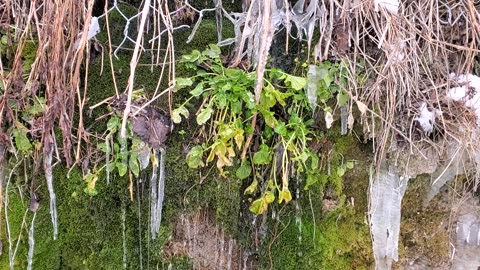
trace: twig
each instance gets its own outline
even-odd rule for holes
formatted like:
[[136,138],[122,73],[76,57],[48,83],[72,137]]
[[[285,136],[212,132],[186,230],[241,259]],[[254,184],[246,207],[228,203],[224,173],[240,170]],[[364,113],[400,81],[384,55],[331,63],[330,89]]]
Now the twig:
[[139,58],[139,54],[140,44],[142,40],[143,36],[143,30],[149,13],[150,5],[151,0],[145,0],[144,7],[142,13],[141,21],[138,33],[134,51],[130,64],[130,75],[128,81],[128,86],[127,101],[122,120],[121,130],[120,134],[122,138],[126,138],[126,127],[128,116],[130,112],[131,108],[132,96],[133,89],[135,76],[135,71]]

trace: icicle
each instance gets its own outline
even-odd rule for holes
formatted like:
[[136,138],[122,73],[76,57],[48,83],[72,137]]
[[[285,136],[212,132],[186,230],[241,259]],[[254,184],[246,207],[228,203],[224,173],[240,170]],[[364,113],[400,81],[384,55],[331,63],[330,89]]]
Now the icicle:
[[341,115],[341,135],[346,135],[348,131],[348,118],[349,112],[348,114],[348,109],[347,105],[344,105],[340,107]]
[[[378,173],[378,178],[373,180],[373,171],[371,176],[370,185],[369,218],[373,249],[377,269],[381,270],[386,269],[391,269],[392,260],[398,261],[398,241],[400,229],[401,208],[401,204],[403,196],[407,187],[408,178],[401,177],[395,172],[395,168],[382,168]],[[381,167],[386,167],[386,164]]]
[[112,135],[107,135],[106,138],[105,142],[106,148],[106,182],[108,186],[110,183],[110,166],[112,166],[114,165],[110,163],[110,150],[111,152],[110,145],[110,136]]
[[158,234],[159,230],[162,217],[162,212],[164,196],[165,174],[165,149],[161,148],[160,149],[160,166],[158,182],[157,205],[156,204],[157,219],[155,225],[156,231]]
[[34,212],[33,218],[32,219],[31,226],[29,231],[28,240],[29,246],[27,264],[27,270],[31,270],[32,269],[34,250],[34,242],[35,244],[34,237],[34,224],[37,212]]
[[[137,202],[138,206],[137,210],[138,214],[138,237],[139,257],[139,263],[140,269],[143,269],[143,252],[142,237],[143,233],[142,228],[142,220],[141,211],[142,207],[140,199],[140,193],[141,192],[136,192],[137,196]],[[137,181],[137,189],[138,191],[140,190],[139,181]]]
[[[296,213],[295,216],[295,221],[296,225],[298,228],[298,238],[299,246],[301,246],[302,242],[302,221],[301,216],[300,197],[300,189],[301,181],[300,174],[298,171],[296,174],[296,190],[295,197],[296,195],[295,206]],[[302,256],[303,254],[301,250],[298,251],[298,256]]]
[[164,198],[165,166],[165,149],[161,148],[158,150],[154,150],[153,172],[151,179],[151,231],[152,239],[155,239],[159,231],[162,215],[163,202]]
[[53,228],[53,239],[56,240],[58,232],[57,217],[56,200],[56,196],[54,192],[53,181],[52,167],[52,163],[53,147],[45,157],[45,176],[47,181],[47,185],[49,193],[50,199],[50,211]]
[[158,160],[158,150],[154,150],[153,153],[152,170],[152,174],[150,184],[151,192],[150,205],[151,203],[150,209],[151,207],[150,227],[151,231],[152,239],[156,239],[156,232],[155,225],[157,217],[156,218],[157,211],[156,213],[157,206],[156,208],[157,202],[157,187],[158,165],[159,167]]
[[123,255],[123,269],[127,269],[127,256],[126,241],[126,211],[125,207],[122,207],[122,237]]

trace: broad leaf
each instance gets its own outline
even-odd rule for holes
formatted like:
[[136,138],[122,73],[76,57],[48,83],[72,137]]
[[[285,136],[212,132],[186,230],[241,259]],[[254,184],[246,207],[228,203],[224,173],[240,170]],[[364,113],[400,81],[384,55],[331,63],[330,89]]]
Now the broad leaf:
[[247,159],[243,160],[241,165],[236,171],[236,176],[241,180],[245,179],[249,177],[251,173],[251,169],[250,162],[249,163]]

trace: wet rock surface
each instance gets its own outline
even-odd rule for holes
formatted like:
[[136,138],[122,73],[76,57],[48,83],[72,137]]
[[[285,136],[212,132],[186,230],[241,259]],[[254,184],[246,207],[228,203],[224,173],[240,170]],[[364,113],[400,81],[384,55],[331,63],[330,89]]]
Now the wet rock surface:
[[165,257],[176,256],[186,256],[192,259],[193,263],[193,269],[202,270],[227,270],[256,269],[256,262],[254,256],[247,251],[243,250],[236,240],[228,236],[219,226],[215,224],[214,215],[206,211],[201,210],[191,214],[180,216],[175,223],[173,239],[167,245],[164,250]]

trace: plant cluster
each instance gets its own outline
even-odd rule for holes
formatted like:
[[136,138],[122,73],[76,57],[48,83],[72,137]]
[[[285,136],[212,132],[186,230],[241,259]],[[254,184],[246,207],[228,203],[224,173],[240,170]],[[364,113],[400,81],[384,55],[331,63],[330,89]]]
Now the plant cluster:
[[[220,174],[227,177],[229,173],[223,168],[237,165],[235,175],[240,179],[253,179],[244,193],[253,195],[260,194],[258,198],[251,203],[250,210],[256,214],[262,214],[276,198],[279,203],[292,201],[289,179],[299,174],[306,178],[306,188],[322,179],[322,154],[317,147],[310,147],[311,142],[320,140],[322,133],[314,127],[313,115],[317,98],[321,101],[321,107],[329,114],[331,110],[327,103],[335,95],[339,96],[341,92],[337,86],[333,84],[335,76],[339,69],[337,65],[327,63],[314,67],[317,71],[314,76],[307,77],[295,76],[278,69],[266,69],[259,101],[255,102],[254,91],[256,73],[234,68],[225,67],[222,62],[220,49],[215,44],[202,52],[195,50],[190,54],[182,56],[181,61],[188,68],[194,71],[194,75],[188,78],[177,78],[175,90],[190,89],[188,98],[171,112],[174,123],[180,123],[183,118],[189,118],[193,99],[199,99],[200,106],[195,114],[196,121],[200,128],[197,135],[203,135],[204,141],[191,147],[186,158],[188,166],[192,168],[204,167],[214,161]],[[342,165],[343,174],[345,169],[351,167],[352,163]],[[256,119],[251,126],[252,119]],[[252,143],[247,142],[251,138]]]

